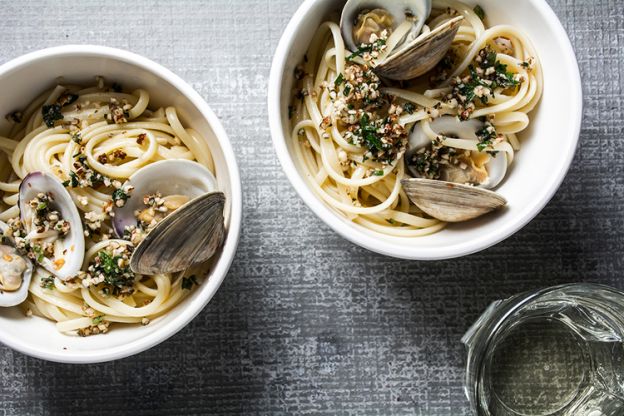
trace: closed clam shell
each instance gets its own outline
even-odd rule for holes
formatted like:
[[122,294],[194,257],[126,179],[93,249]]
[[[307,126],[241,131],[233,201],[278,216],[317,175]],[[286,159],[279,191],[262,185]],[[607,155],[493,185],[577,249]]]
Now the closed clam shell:
[[386,78],[394,80],[409,80],[420,76],[426,73],[432,69],[440,62],[447,52],[460,27],[463,20],[463,16],[458,16],[447,21],[434,29],[430,32],[417,38],[405,45],[400,47],[400,50],[392,54],[377,65],[373,70],[379,75]]
[[434,218],[447,222],[462,222],[477,218],[506,205],[507,201],[500,195],[486,189],[443,181],[417,178],[401,180],[403,188],[412,202],[424,212]]
[[212,192],[200,196],[189,202],[161,221],[145,238],[136,248],[130,260],[130,267],[136,273],[150,275],[161,273],[173,273],[185,270],[195,265],[206,262],[213,256],[224,240],[225,230],[223,213],[225,205],[225,195],[221,192]]

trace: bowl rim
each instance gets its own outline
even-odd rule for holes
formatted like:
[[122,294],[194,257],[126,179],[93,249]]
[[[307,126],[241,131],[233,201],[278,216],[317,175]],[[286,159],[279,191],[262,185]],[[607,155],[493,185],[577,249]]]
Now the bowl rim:
[[147,350],[168,339],[183,328],[200,313],[216,293],[228,272],[234,258],[240,237],[242,217],[242,193],[239,169],[231,143],[227,134],[219,119],[206,102],[187,82],[167,68],[141,55],[121,49],[97,45],[82,44],[58,46],[34,51],[20,56],[0,65],[0,76],[36,61],[55,56],[96,56],[121,61],[143,69],[168,82],[192,103],[206,120],[213,131],[223,155],[230,180],[231,194],[231,209],[228,231],[221,256],[211,272],[210,279],[205,282],[199,295],[185,300],[186,304],[173,319],[157,330],[129,343],[114,347],[106,347],[93,350],[69,350],[57,352],[36,347],[22,341],[19,337],[8,334],[0,329],[0,342],[9,347],[30,356],[54,362],[81,364],[104,362],[124,358]]
[[552,198],[560,187],[572,163],[580,137],[583,109],[582,83],[576,55],[566,32],[555,13],[545,0],[525,0],[534,6],[540,15],[547,19],[567,59],[563,66],[569,70],[573,84],[570,88],[572,97],[571,101],[575,111],[571,119],[573,135],[572,140],[561,155],[564,161],[564,169],[558,172],[543,198],[536,202],[530,210],[525,210],[517,219],[508,222],[495,233],[449,246],[439,247],[412,247],[391,242],[374,236],[356,224],[348,224],[323,202],[314,192],[299,173],[286,144],[288,138],[282,133],[282,112],[280,107],[281,87],[284,77],[288,55],[292,47],[298,27],[313,7],[319,0],[305,0],[296,11],[286,27],[277,46],[271,66],[268,95],[268,109],[270,129],[274,148],[283,170],[296,192],[317,217],[344,238],[366,249],[386,256],[409,260],[445,260],[469,255],[486,249],[506,239],[520,230],[539,214]]

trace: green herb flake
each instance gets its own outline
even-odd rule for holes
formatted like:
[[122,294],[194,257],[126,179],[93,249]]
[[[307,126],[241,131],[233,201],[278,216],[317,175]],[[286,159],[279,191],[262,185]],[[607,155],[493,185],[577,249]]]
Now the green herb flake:
[[379,39],[371,44],[364,44],[361,46],[353,53],[345,59],[350,62],[357,57],[362,57],[365,53],[369,53],[375,50],[380,50],[382,46],[386,45],[386,39]]
[[123,258],[121,255],[113,256],[103,249],[97,253],[94,267],[94,271],[101,273],[104,277],[104,283],[105,283],[111,286],[115,289],[121,289],[127,286],[132,280],[134,275],[128,266],[124,267],[120,267],[120,262]]
[[45,257],[41,246],[37,245],[33,245],[32,250],[33,248],[33,251],[36,255],[36,260],[39,264],[40,263],[44,260]]
[[113,192],[112,197],[113,201],[116,202],[120,200],[124,201],[124,202],[128,200],[129,196],[123,189],[118,189]]
[[337,77],[334,83],[335,87],[339,87],[344,81],[344,77],[342,73],[340,73]]
[[485,12],[481,6],[480,5],[476,5],[478,6],[475,6],[473,10],[474,10],[475,14],[480,18],[483,22],[486,16]]
[[95,317],[92,320],[92,324],[95,325],[100,325],[98,324],[102,323],[104,316],[102,315]]
[[373,173],[373,175],[378,176],[383,176],[384,174],[384,170],[375,170]]
[[360,120],[360,127],[363,138],[367,145],[369,149],[382,150],[382,143],[376,132],[376,128],[370,121],[368,114],[364,113]]
[[63,182],[63,186],[67,187],[72,186],[70,187],[74,188],[79,186],[79,181],[77,176],[75,172],[71,171],[69,173],[70,179]]
[[41,287],[49,290],[53,290],[55,287],[54,281],[55,281],[54,277],[50,275],[50,276],[42,278],[41,281],[40,285]]
[[486,123],[484,127],[476,132],[476,135],[479,139],[479,143],[477,143],[477,148],[480,153],[487,149],[491,148],[493,144],[493,140],[497,139],[497,133],[495,129],[491,123]]
[[36,208],[36,211],[39,213],[45,212],[46,211],[48,207],[48,203],[44,201],[40,201],[42,202],[39,202]]
[[122,257],[118,256],[113,257],[105,251],[99,251],[98,255],[100,262],[100,268],[104,273],[106,275],[121,274],[122,272],[118,265],[118,260]]
[[413,114],[416,108],[414,104],[410,102],[408,102],[403,105],[403,110],[409,114]]
[[42,105],[42,113],[43,119],[47,127],[54,127],[56,121],[64,118],[61,112],[61,106],[57,104],[53,104],[49,105]]

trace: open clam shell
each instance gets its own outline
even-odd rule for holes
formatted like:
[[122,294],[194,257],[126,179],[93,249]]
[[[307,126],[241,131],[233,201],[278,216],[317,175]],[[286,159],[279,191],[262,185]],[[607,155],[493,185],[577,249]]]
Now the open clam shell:
[[185,160],[166,160],[150,164],[138,170],[128,179],[128,183],[135,188],[123,207],[114,207],[113,227],[116,234],[119,238],[123,238],[125,227],[137,225],[136,211],[144,209],[143,197],[159,192],[163,195],[186,195],[190,201],[202,195],[217,191],[217,182],[215,177],[208,169],[196,162]]
[[378,36],[385,30],[393,32],[403,23],[407,21],[412,24],[411,28],[398,42],[393,50],[384,58],[374,66],[374,70],[379,76],[394,80],[408,80],[416,78],[426,73],[432,69],[440,62],[447,52],[459,29],[463,20],[463,16],[457,16],[444,22],[430,31],[421,34],[422,29],[431,12],[432,4],[431,0],[396,0],[392,1],[370,0],[348,0],[343,9],[340,22],[342,36],[347,47],[354,52],[363,44],[369,44],[370,35],[374,33]]
[[[450,137],[457,137],[476,142],[480,141],[475,133],[486,125],[482,121],[475,119],[460,121],[457,117],[451,116],[443,116],[436,119],[430,123],[431,129],[438,134]],[[487,179],[481,183],[473,183],[473,185],[483,188],[492,189],[499,185],[506,176],[508,168],[508,157],[506,152],[500,151],[490,157],[489,161],[484,165],[487,172]],[[420,176],[418,172],[410,162],[412,157],[415,153],[431,144],[431,140],[424,131],[420,124],[417,124],[411,133],[409,139],[409,149],[405,154],[406,166],[411,175],[415,177]],[[466,176],[459,172],[443,172],[441,179],[451,182],[460,183],[470,182],[461,179]]]
[[57,178],[46,173],[34,172],[27,175],[22,182],[19,189],[19,200],[20,218],[28,234],[36,237],[37,233],[32,224],[35,213],[29,203],[41,193],[46,194],[50,200],[51,207],[59,212],[64,220],[68,221],[71,227],[68,235],[57,240],[55,252],[53,258],[44,257],[40,263],[45,269],[62,280],[70,279],[80,271],[83,262],[85,247],[85,243],[82,224],[80,215],[69,193]]
[[153,163],[139,170],[129,178],[129,184],[135,188],[123,207],[116,207],[113,222],[115,233],[122,238],[127,227],[138,225],[136,213],[145,209],[144,196],[160,193],[164,197],[175,195],[184,196],[188,201],[167,215],[151,229],[140,243],[136,246],[130,261],[130,267],[135,273],[144,274],[171,273],[178,272],[208,260],[222,244],[225,234],[224,216],[225,198],[224,194],[217,191],[217,181],[211,172],[203,166],[195,162],[184,160],[169,160]]
[[341,33],[347,47],[352,51],[356,51],[360,45],[354,38],[354,27],[362,11],[380,9],[386,10],[392,16],[394,25],[391,29],[394,30],[402,22],[406,19],[406,13],[414,17],[414,22],[412,30],[408,33],[408,37],[415,38],[420,32],[426,20],[431,12],[431,0],[394,0],[390,1],[372,0],[348,0],[343,8],[340,21]]
[[197,264],[204,263],[213,256],[224,240],[225,230],[223,213],[225,204],[225,195],[221,192],[213,192],[202,195],[186,204],[162,220],[145,238],[136,248],[130,260],[130,267],[136,273],[144,274],[173,273],[185,270]]
[[463,20],[463,16],[459,16],[445,22],[428,33],[420,36],[390,55],[376,66],[374,70],[377,74],[383,77],[394,80],[408,80],[413,79],[425,74],[432,69],[443,59],[456,35]]
[[447,222],[461,222],[473,219],[505,206],[508,202],[500,195],[486,189],[443,181],[417,178],[401,180],[403,188],[410,199],[418,208],[432,217]]

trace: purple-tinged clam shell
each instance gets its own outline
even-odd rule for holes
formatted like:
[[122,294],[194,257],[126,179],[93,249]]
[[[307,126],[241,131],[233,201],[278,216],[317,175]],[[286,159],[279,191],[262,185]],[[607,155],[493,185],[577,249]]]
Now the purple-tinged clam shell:
[[35,214],[29,204],[39,193],[44,193],[50,198],[52,207],[60,213],[62,218],[70,223],[71,227],[68,235],[60,239],[61,250],[57,250],[53,259],[45,258],[41,261],[41,266],[62,280],[67,280],[75,276],[82,268],[85,250],[85,243],[81,218],[77,208],[67,190],[57,178],[44,172],[32,172],[23,179],[19,189],[19,201],[20,217],[28,234],[34,233],[32,222]]

